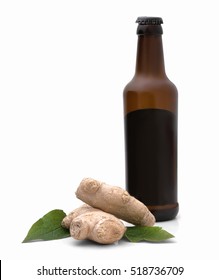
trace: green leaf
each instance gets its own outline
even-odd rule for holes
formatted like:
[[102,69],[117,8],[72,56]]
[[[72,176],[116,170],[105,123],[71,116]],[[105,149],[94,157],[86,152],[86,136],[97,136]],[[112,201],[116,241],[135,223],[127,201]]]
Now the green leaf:
[[69,230],[62,227],[61,223],[63,219],[66,215],[62,210],[57,210],[57,209],[49,212],[32,225],[27,235],[23,241],[23,243],[34,241],[45,240],[53,240],[58,239],[65,238],[70,236]]
[[160,227],[154,226],[151,227],[147,226],[134,226],[132,227],[127,227],[127,229],[124,235],[129,241],[134,242],[145,241],[156,242],[160,242],[174,237],[173,235],[168,232],[164,230]]

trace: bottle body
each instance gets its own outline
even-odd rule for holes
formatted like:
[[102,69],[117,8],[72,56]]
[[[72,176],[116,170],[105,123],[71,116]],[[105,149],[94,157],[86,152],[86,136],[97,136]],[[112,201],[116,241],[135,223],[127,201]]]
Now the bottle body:
[[164,70],[164,65],[161,34],[143,34],[139,36],[136,67],[136,72],[134,77],[130,83],[125,87],[123,96],[124,100],[125,143],[126,167],[126,184],[128,192],[148,206],[148,207],[155,216],[157,221],[169,220],[174,218],[178,212],[177,189],[177,103],[178,96],[176,87],[167,77]]

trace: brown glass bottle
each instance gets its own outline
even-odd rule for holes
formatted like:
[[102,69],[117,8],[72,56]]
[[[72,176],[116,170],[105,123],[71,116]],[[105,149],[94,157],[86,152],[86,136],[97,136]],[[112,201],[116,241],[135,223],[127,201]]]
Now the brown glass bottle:
[[125,138],[126,170],[126,184],[128,192],[144,203],[151,211],[155,216],[157,221],[169,220],[175,218],[178,212],[177,189],[177,91],[176,87],[167,77],[165,72],[162,39],[162,29],[161,25],[163,22],[161,18],[153,17],[141,17],[137,19],[138,26],[137,30],[138,40],[136,65],[136,69],[134,77],[127,85],[124,90]]

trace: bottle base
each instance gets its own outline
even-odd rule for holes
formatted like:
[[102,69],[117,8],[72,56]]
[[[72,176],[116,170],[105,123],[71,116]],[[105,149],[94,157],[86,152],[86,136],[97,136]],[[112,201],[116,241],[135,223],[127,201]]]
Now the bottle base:
[[174,219],[177,215],[179,210],[179,204],[177,203],[168,205],[160,206],[147,206],[148,208],[155,217],[155,218],[157,222],[162,221],[166,221]]

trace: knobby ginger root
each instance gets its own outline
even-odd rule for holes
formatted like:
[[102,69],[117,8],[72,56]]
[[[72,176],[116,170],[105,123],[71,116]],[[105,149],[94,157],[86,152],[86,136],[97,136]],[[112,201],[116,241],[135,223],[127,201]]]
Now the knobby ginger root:
[[76,192],[76,196],[84,202],[92,206],[92,207],[100,209],[108,213],[115,215],[116,217],[135,225],[148,226],[153,226],[155,222],[155,218],[149,210],[143,203],[136,199],[132,196],[126,191],[119,187],[109,185],[105,183],[95,180],[91,178],[84,178],[81,182]]
[[95,241],[101,244],[111,244],[121,239],[126,231],[126,228],[120,220],[114,216],[110,214],[94,208],[85,204],[72,212],[64,218],[61,225],[67,228],[70,228],[70,235],[74,238],[78,240],[82,240],[87,239]]
[[[73,219],[80,215],[90,211],[92,208],[94,211],[94,208],[86,204],[82,205],[81,207],[77,208],[71,212],[66,216],[65,217],[62,222],[61,225],[65,228],[69,229],[70,227],[70,225]],[[98,210],[97,208],[96,210]]]

